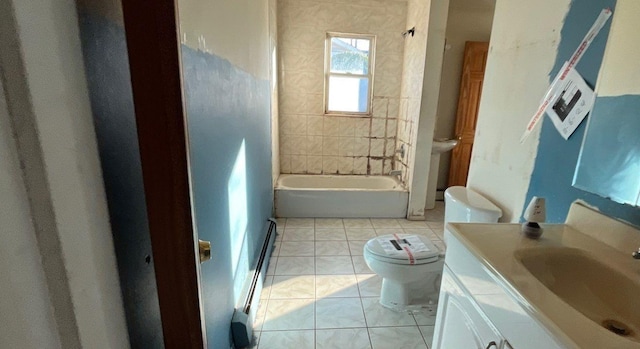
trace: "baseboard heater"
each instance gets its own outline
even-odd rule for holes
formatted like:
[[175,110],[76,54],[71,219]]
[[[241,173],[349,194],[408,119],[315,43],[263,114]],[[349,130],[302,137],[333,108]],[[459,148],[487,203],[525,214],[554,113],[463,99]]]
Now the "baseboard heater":
[[253,339],[253,326],[256,318],[260,297],[264,284],[265,277],[276,237],[277,232],[275,219],[269,219],[267,225],[267,234],[253,273],[249,278],[250,279],[249,286],[244,290],[243,295],[240,299],[244,300],[235,310],[232,320],[231,329],[235,348],[245,348],[251,346]]

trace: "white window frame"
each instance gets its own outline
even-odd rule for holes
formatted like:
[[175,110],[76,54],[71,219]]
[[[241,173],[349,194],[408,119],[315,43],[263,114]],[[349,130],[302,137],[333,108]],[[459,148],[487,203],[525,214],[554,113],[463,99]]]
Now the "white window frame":
[[[325,77],[324,100],[324,111],[325,115],[342,115],[365,116],[371,116],[373,93],[375,59],[376,35],[366,34],[340,33],[336,32],[327,32],[325,43]],[[366,39],[370,41],[368,74],[338,73],[331,73],[331,38],[337,38],[362,39]],[[330,110],[328,106],[329,96],[329,90],[330,86],[329,82],[331,76],[335,76],[359,78],[367,78],[368,80],[367,110],[364,112],[354,112]]]

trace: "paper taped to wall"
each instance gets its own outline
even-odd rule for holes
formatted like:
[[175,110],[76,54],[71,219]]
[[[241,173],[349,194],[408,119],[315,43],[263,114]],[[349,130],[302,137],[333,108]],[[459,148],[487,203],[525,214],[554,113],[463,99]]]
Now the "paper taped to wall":
[[[612,11],[608,8],[602,10],[600,14],[568,62],[566,62],[557,77],[558,83],[562,84],[570,72],[577,64],[594,39],[608,20],[612,14]],[[539,107],[528,123],[525,131],[520,140],[520,144],[524,142],[535,127],[539,122],[542,116],[549,107],[552,101],[556,101],[558,97],[555,93],[563,91],[555,91],[552,89],[553,83],[547,91]]]
[[[593,105],[595,97],[593,91],[587,84],[582,77],[574,68],[570,68],[564,77],[560,74],[556,77],[551,85],[550,89],[555,98],[550,101],[545,110],[556,128],[565,140],[568,139],[590,111]],[[569,63],[567,61],[560,72],[564,72]]]

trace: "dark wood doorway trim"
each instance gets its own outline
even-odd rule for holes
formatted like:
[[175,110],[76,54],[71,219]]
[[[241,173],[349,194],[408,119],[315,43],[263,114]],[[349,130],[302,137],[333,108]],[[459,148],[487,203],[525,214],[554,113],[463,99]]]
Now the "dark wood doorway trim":
[[176,5],[174,0],[158,0],[154,1],[122,1],[134,100],[146,201],[165,347],[170,348],[203,348],[205,340],[199,297],[198,271],[190,196],[187,145],[181,75],[180,48]]

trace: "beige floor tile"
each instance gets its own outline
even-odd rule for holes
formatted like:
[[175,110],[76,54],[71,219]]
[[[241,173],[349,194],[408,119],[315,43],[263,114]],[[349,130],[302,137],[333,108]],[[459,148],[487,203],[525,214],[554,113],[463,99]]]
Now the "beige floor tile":
[[315,349],[315,331],[311,330],[302,330],[300,331],[266,331],[262,332],[258,348],[261,349],[282,349],[286,348],[305,349]]
[[314,329],[314,323],[315,305],[313,299],[295,299],[281,300],[271,299],[268,303],[264,323],[261,331],[282,330]]
[[369,241],[365,240],[356,241],[358,240],[354,241],[349,241],[349,248],[352,256],[361,255],[363,255],[364,251],[364,248],[365,244]]
[[407,348],[418,349],[427,349],[427,347],[420,331],[417,326],[412,326],[410,327],[384,327],[370,328],[368,329],[373,349]]
[[316,349],[343,349],[347,348],[352,349],[370,349],[371,347],[368,332],[366,328],[351,328],[347,329],[316,330]]
[[350,256],[349,246],[347,241],[315,241],[315,256]]
[[380,304],[378,298],[362,298],[363,306],[368,327],[404,326],[408,326],[417,325],[413,316],[406,312],[397,312],[384,307]]
[[402,228],[419,229],[424,229],[428,228],[427,222],[423,221],[412,221],[400,219],[398,219],[398,222]]
[[341,328],[351,328],[366,327],[363,309],[359,298],[325,298],[316,300],[316,329]]
[[367,265],[363,256],[352,256],[352,261],[354,266],[354,270],[356,274],[373,274],[373,272]]
[[354,274],[354,270],[351,258],[347,256],[322,256],[320,257],[316,257],[316,275],[320,275],[327,274],[331,275],[346,274]]
[[322,218],[316,218],[315,223],[315,228],[337,228],[344,229],[344,227],[342,219]]
[[274,275],[310,275],[314,274],[315,270],[314,263],[314,257],[279,257],[278,260]]
[[279,256],[285,257],[288,256],[314,256],[315,252],[315,245],[314,241],[282,241],[280,248]]
[[436,317],[435,316],[435,309],[433,313],[428,313],[428,311],[426,311],[422,313],[414,313],[414,318],[416,319],[416,323],[420,326],[434,326],[435,324]]
[[315,297],[319,299],[322,298],[349,297],[359,297],[358,283],[355,275],[316,275],[316,281],[317,285]]
[[373,227],[370,220],[368,219],[343,219],[343,223],[345,228],[349,229],[350,228],[354,228],[358,229],[363,228],[373,228]]
[[372,228],[359,229],[351,228],[347,228],[346,231],[346,235],[348,240],[369,240],[376,237],[377,236],[375,230]]
[[435,327],[433,326],[419,326],[420,331],[423,337],[429,348],[431,348],[433,343],[434,331]]
[[282,240],[285,241],[313,241],[315,237],[314,228],[286,228]]
[[381,292],[382,282],[383,278],[375,274],[357,274],[356,277],[358,281],[358,286],[361,297],[379,297]]
[[270,299],[281,299],[304,298],[315,298],[315,275],[296,275],[294,276],[274,276],[272,282],[270,294]]
[[316,241],[331,240],[346,240],[346,236],[344,228],[328,228],[324,229],[316,229],[315,237]]
[[397,220],[395,219],[371,219],[371,222],[374,228],[401,228],[401,227]]
[[285,227],[288,228],[300,228],[304,227],[313,228],[315,224],[315,219],[313,218],[288,218]]

